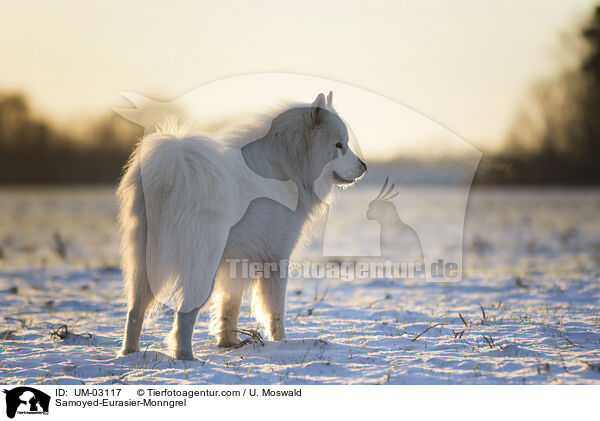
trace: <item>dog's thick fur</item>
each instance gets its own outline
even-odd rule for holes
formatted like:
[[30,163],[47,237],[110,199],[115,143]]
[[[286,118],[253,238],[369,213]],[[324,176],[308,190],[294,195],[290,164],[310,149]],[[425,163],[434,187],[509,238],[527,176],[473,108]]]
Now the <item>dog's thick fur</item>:
[[[273,200],[261,198],[252,201],[241,219],[230,230],[211,294],[211,333],[215,335],[219,346],[228,347],[238,345],[237,324],[243,292],[251,285],[253,290],[252,305],[253,312],[272,340],[284,340],[286,273],[271,273],[270,277],[249,280],[231,276],[228,259],[246,259],[250,262],[267,263],[288,260],[308,222],[334,184],[350,184],[366,172],[366,164],[348,148],[348,130],[332,107],[331,92],[327,99],[320,93],[313,104],[288,107],[273,116],[261,119],[258,124],[244,126],[233,131],[227,131],[213,140],[204,136],[160,131],[142,140],[131,157],[117,192],[120,203],[123,263],[128,309],[122,353],[126,354],[139,351],[139,341],[145,312],[156,301],[146,269],[159,250],[169,250],[172,260],[159,262],[162,266],[191,265],[207,245],[202,243],[196,248],[181,247],[177,236],[190,236],[189,232],[181,231],[195,223],[198,212],[221,212],[227,204],[226,192],[229,188],[236,192],[236,169],[227,164],[229,148],[240,148],[246,166],[265,179],[292,180],[298,188],[298,205],[294,211]],[[193,359],[191,339],[199,308],[187,312],[177,311],[170,336],[173,355],[178,359]],[[149,241],[147,206],[155,206],[143,194],[148,191],[147,183],[151,183],[152,191],[161,191],[161,229],[171,232],[158,245]],[[146,141],[162,145],[152,156],[153,162],[141,162],[141,149]],[[161,169],[144,176],[143,188],[141,165],[153,165]],[[213,279],[194,279],[193,282],[212,284]]]

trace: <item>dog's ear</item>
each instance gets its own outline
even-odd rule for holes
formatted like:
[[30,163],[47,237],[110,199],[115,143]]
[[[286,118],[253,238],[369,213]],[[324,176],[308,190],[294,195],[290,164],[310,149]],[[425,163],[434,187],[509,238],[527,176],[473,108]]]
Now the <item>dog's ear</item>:
[[318,126],[321,122],[326,105],[326,101],[325,97],[323,93],[319,93],[315,100],[312,104],[310,115],[310,125],[313,127]]
[[333,93],[334,92],[330,91],[327,96],[327,106],[331,108],[333,107]]

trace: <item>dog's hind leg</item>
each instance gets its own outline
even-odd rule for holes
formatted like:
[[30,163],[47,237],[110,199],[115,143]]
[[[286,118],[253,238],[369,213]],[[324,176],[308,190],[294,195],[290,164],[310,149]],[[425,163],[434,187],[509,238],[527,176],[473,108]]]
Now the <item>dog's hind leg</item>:
[[132,292],[133,296],[130,302],[125,329],[123,344],[121,351],[122,356],[135,352],[139,352],[140,348],[140,338],[144,319],[147,308],[152,304],[154,298],[147,281],[144,283],[139,282],[143,285],[141,287],[138,283],[136,290]]
[[200,308],[198,307],[189,312],[176,312],[173,328],[170,334],[169,341],[174,357],[179,360],[194,360],[192,345],[192,338],[195,325]]
[[288,278],[276,275],[269,278],[260,278],[255,280],[253,287],[252,310],[258,322],[266,328],[269,333],[271,340],[280,341],[285,340],[285,297]]
[[146,252],[147,228],[146,211],[140,173],[136,160],[132,159],[130,163],[131,167],[120,184],[118,194],[121,202],[120,217],[122,233],[123,269],[126,293],[128,298],[128,310],[122,349],[120,354],[124,355],[139,351],[140,345],[140,338],[143,322],[147,309],[155,301],[148,279],[146,267]]
[[247,286],[248,281],[241,279],[231,278],[228,270],[223,270],[219,275],[215,285],[215,289],[211,298],[211,316],[210,331],[216,338],[218,347],[232,347],[237,345],[241,342],[237,334],[240,309],[244,291]]

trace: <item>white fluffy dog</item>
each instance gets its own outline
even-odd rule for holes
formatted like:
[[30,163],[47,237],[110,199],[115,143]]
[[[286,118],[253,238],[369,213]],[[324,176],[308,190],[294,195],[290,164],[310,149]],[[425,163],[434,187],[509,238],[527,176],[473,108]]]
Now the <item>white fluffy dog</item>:
[[172,302],[175,307],[174,325],[170,335],[173,354],[178,359],[193,359],[192,336],[198,313],[210,296],[211,308],[211,333],[215,335],[219,346],[230,347],[238,344],[237,323],[244,290],[251,285],[253,290],[252,309],[259,323],[264,326],[272,340],[284,340],[285,300],[287,274],[276,271],[268,276],[245,280],[238,272],[235,277],[230,271],[229,259],[243,259],[255,263],[275,263],[288,260],[306,226],[334,185],[349,185],[364,174],[367,165],[348,147],[348,129],[332,107],[332,93],[327,98],[321,93],[313,103],[288,107],[255,123],[221,134],[214,140],[198,135],[160,131],[143,139],[132,155],[118,189],[125,284],[129,302],[122,354],[138,352],[142,325],[146,311],[155,301]]

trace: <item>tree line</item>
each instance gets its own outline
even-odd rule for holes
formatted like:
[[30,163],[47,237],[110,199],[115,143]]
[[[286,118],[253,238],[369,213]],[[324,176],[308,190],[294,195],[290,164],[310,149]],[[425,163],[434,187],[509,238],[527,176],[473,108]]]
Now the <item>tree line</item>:
[[43,119],[33,114],[25,97],[20,94],[0,94],[0,184],[70,184],[93,183],[113,183],[117,181],[133,145],[143,133],[143,129],[113,114],[94,122],[81,134],[67,133],[56,128]]
[[600,155],[600,5],[590,15],[572,31],[563,36],[562,45],[556,61],[562,60],[562,65],[555,75],[538,80],[532,85],[528,96],[516,114],[513,124],[507,135],[505,148],[500,154],[485,157],[477,175],[477,181],[494,183],[563,184],[600,184],[600,176],[597,160]]
[[[498,154],[485,155],[476,175],[475,183],[514,184],[600,184],[600,172],[596,162],[600,154],[600,5],[565,38],[557,63],[562,61],[558,72],[553,76],[536,81],[519,110],[507,135],[504,149]],[[19,94],[0,94],[0,184],[13,184],[116,183],[135,142],[143,135],[143,129],[113,113],[93,123],[81,134],[61,131],[32,113],[25,97]]]

